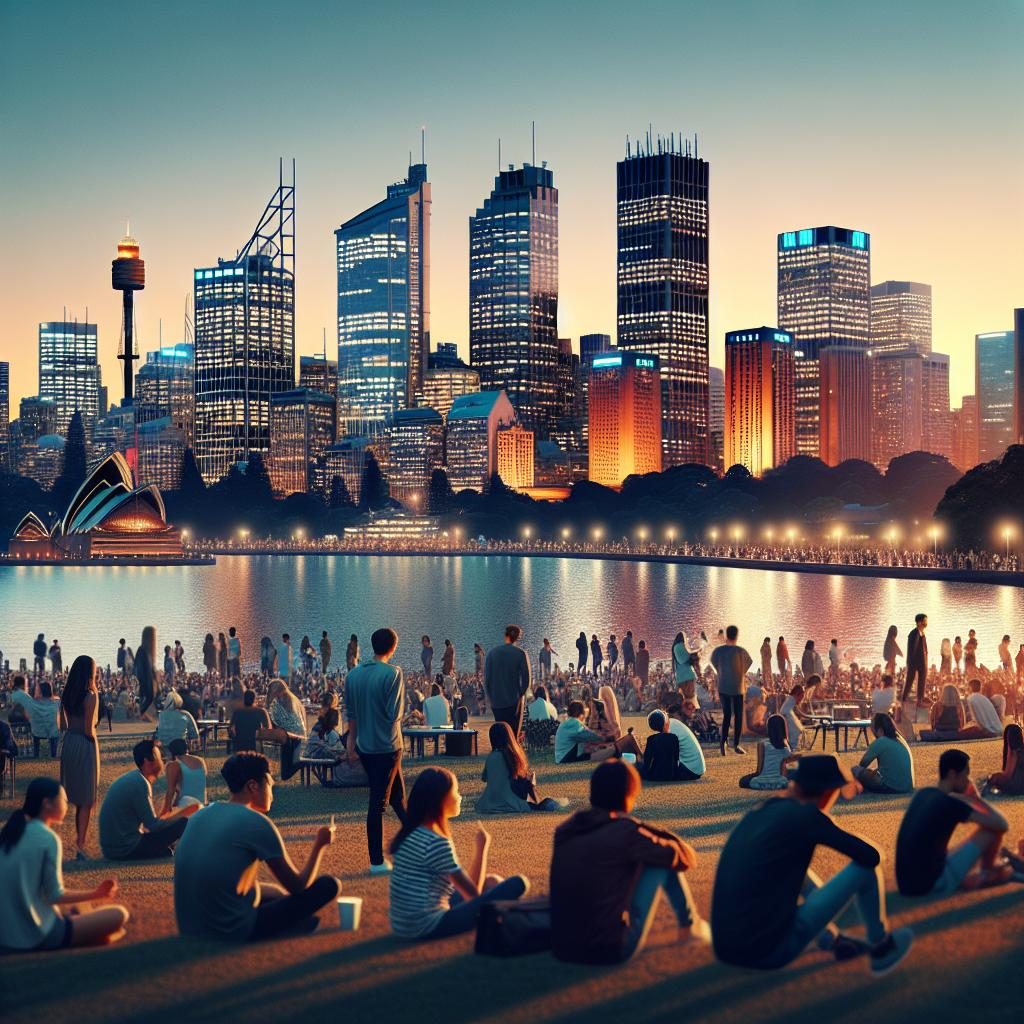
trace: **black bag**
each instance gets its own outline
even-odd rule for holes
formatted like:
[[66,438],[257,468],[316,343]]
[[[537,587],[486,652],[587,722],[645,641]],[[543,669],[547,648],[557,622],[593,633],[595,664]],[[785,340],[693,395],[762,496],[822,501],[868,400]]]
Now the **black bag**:
[[549,901],[545,898],[524,901],[510,900],[482,904],[478,921],[475,944],[475,953],[483,955],[509,957],[533,954],[551,950],[551,918]]

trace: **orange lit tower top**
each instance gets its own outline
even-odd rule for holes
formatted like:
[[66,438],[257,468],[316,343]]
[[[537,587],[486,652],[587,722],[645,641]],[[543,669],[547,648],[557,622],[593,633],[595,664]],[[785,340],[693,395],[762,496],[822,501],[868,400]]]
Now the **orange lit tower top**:
[[112,262],[112,288],[123,293],[123,323],[118,358],[124,361],[124,405],[129,406],[133,404],[133,362],[139,358],[133,337],[134,319],[133,293],[145,288],[145,263],[140,257],[140,245],[129,233],[118,243],[117,256]]

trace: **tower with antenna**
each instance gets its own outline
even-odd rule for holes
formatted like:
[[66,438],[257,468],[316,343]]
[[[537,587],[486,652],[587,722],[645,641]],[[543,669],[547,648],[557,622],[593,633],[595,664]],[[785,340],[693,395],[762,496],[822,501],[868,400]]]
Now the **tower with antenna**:
[[124,406],[131,406],[133,402],[133,363],[139,358],[134,336],[134,292],[143,290],[145,286],[145,263],[140,257],[140,244],[130,235],[130,225],[117,247],[117,257],[111,262],[112,289],[122,292],[122,326],[118,358],[123,361],[124,391]]

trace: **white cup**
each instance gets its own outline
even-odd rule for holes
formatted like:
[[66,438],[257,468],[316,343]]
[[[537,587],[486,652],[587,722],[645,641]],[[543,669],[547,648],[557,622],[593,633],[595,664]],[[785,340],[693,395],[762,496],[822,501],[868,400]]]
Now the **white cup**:
[[359,929],[362,903],[362,897],[343,897],[336,898],[339,916],[339,925],[341,930],[354,931]]
[[631,764],[636,764],[636,755],[631,752],[625,752],[621,754],[621,759],[625,762]]

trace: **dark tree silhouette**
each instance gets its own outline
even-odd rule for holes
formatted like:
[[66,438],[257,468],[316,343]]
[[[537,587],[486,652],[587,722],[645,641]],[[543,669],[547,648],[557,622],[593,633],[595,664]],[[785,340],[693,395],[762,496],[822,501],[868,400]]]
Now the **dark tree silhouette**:
[[70,421],[65,441],[62,472],[54,483],[52,493],[59,508],[67,505],[86,478],[87,470],[85,431],[80,410],[76,410]]
[[438,468],[432,471],[429,485],[428,508],[433,515],[444,515],[451,510],[454,494],[446,470]]
[[328,503],[329,508],[333,509],[348,508],[354,508],[355,504],[352,498],[344,478],[340,476],[334,476],[331,481]]
[[359,507],[361,511],[377,511],[387,506],[389,495],[388,487],[376,458],[372,451],[368,451],[365,462],[361,485],[360,503]]

